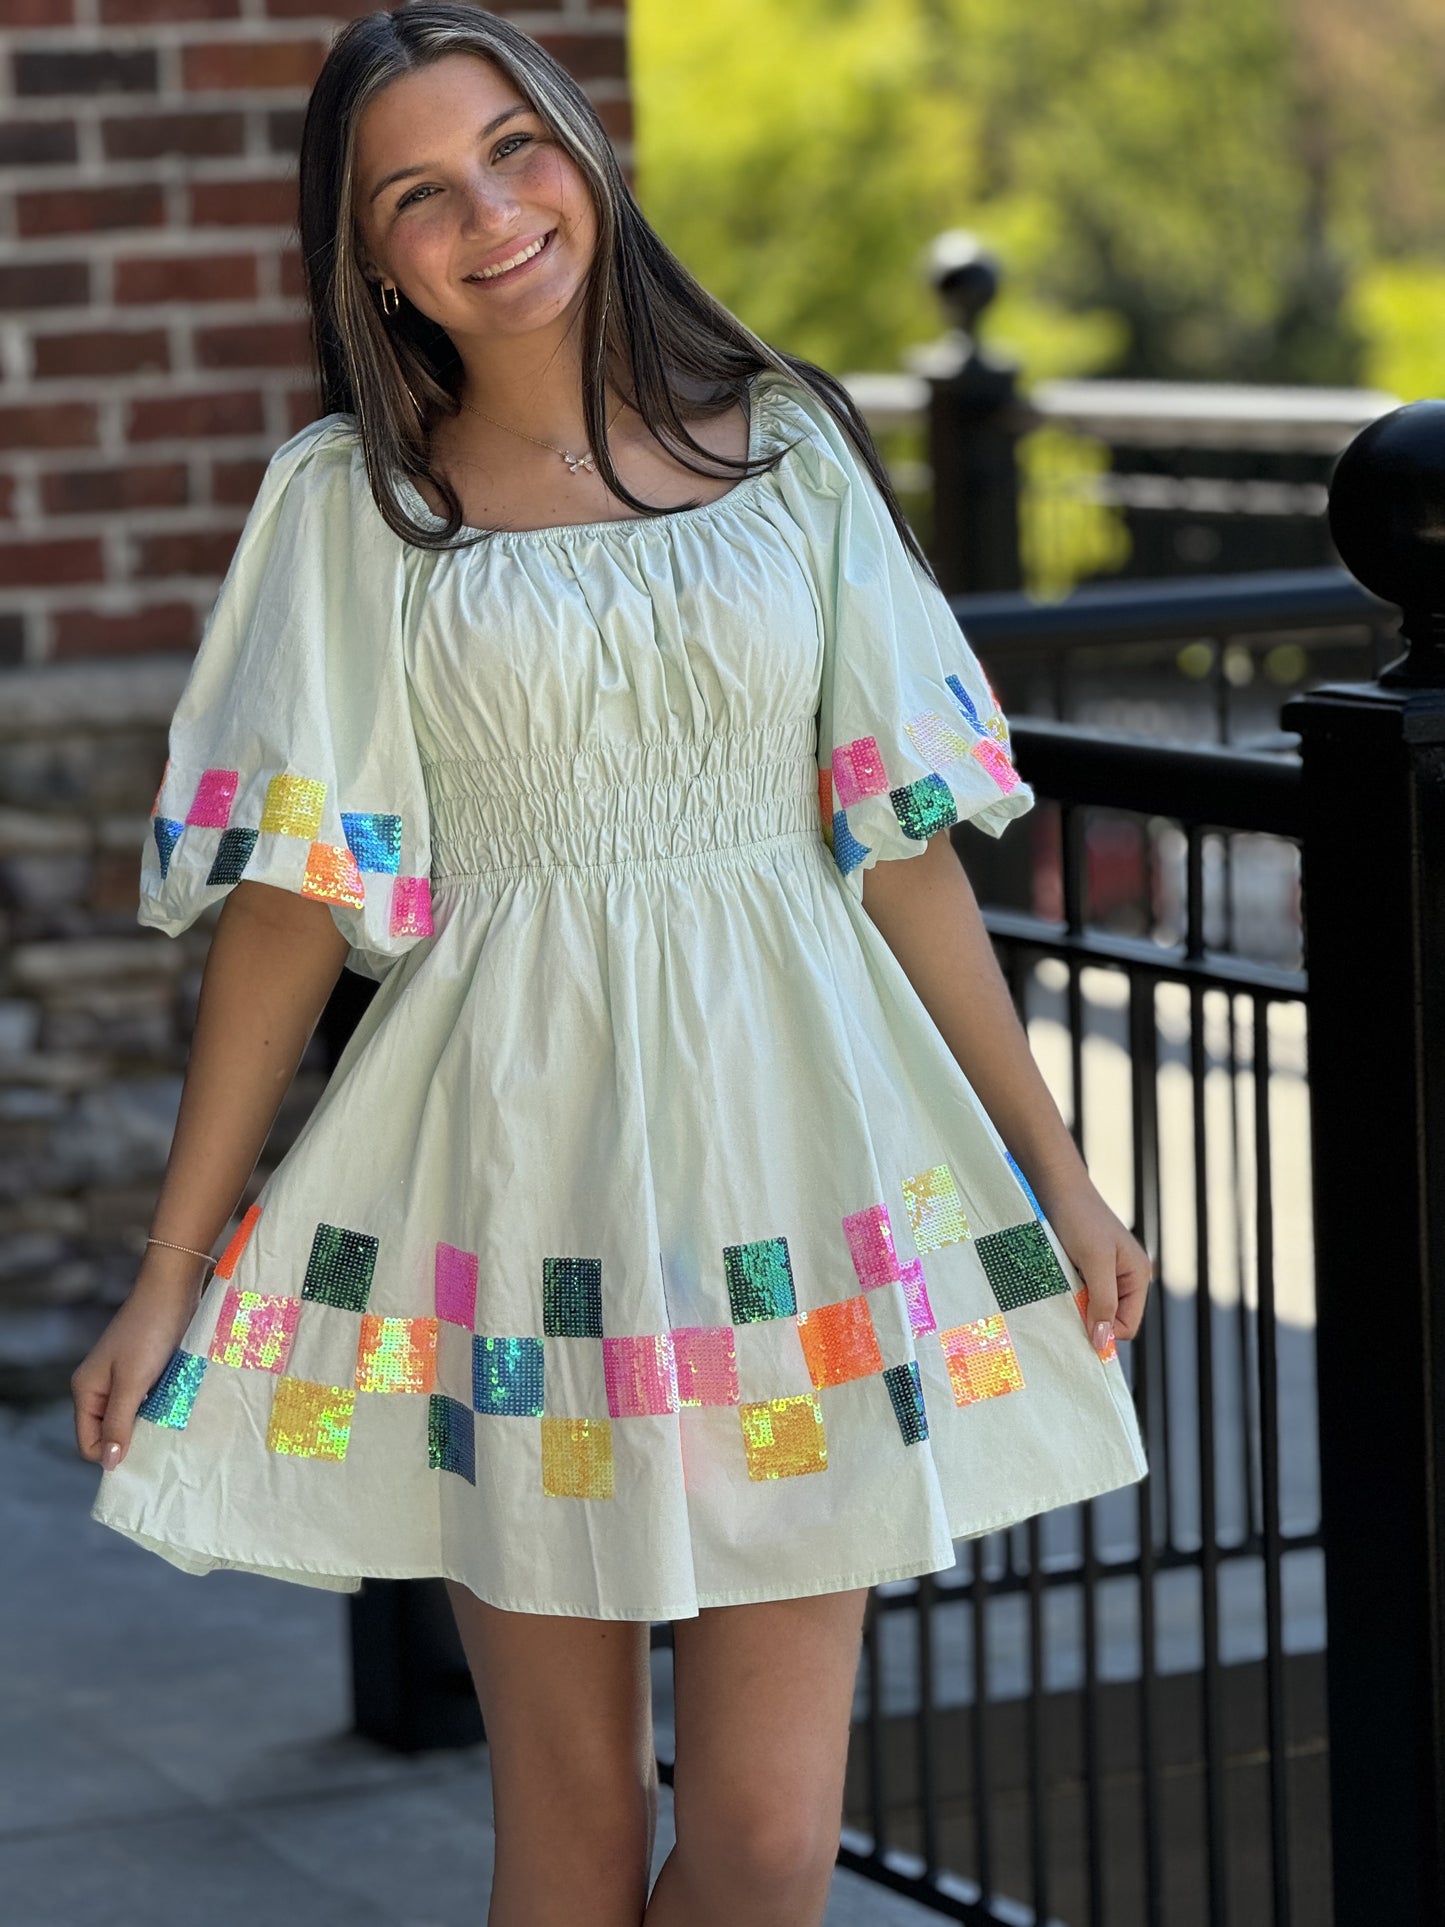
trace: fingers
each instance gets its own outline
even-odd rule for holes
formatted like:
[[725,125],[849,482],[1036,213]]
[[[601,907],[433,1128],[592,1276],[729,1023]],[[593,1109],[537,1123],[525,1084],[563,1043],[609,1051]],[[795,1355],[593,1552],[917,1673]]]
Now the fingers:
[[1099,1245],[1071,1254],[1087,1288],[1087,1325],[1092,1343],[1097,1351],[1104,1352],[1115,1333],[1114,1322],[1119,1300],[1116,1271],[1118,1252],[1112,1245]]
[[1152,1274],[1152,1265],[1148,1254],[1131,1238],[1126,1244],[1121,1245],[1118,1256],[1117,1283],[1119,1306],[1115,1322],[1116,1336],[1130,1340],[1136,1335],[1143,1315],[1148,1288]]
[[110,1366],[88,1370],[84,1364],[72,1375],[71,1386],[75,1409],[75,1429],[77,1448],[83,1459],[101,1464],[108,1471],[121,1461],[130,1443],[137,1411],[149,1387],[121,1379]]

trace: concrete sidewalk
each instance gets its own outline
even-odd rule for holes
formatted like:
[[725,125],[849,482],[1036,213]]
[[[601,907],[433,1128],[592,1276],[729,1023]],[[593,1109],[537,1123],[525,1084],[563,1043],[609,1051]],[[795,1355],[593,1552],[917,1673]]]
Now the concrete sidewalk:
[[[0,1407],[0,1656],[0,1891],[6,1927],[255,1927],[257,1920],[306,1921],[308,1927],[483,1927],[493,1847],[486,1747],[402,1758],[349,1734],[345,1600],[297,1585],[224,1572],[194,1579],[88,1518],[100,1473],[76,1455],[68,1399],[29,1410]],[[939,1917],[841,1870],[836,1874],[826,1927],[921,1927]],[[657,1727],[667,1731],[667,1655],[654,1655]],[[671,1795],[664,1787],[657,1863],[672,1846]]]

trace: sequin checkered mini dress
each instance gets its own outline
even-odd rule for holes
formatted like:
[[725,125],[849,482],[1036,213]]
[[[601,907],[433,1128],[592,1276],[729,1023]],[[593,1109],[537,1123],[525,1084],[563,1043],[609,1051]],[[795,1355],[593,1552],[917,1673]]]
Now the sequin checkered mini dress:
[[325,901],[375,993],[306,1123],[236,1226],[91,1515],[193,1574],[227,1566],[348,1592],[366,1576],[450,1576],[504,1609],[637,1620],[683,1618],[706,1606],[814,1594],[950,1568],[958,1541],[1139,1480],[1148,1471],[1122,1362],[1090,1346],[1082,1285],[919,996],[862,904],[862,875],[965,818],[996,836],[1033,801],[1012,768],[1006,723],[944,597],[911,558],[853,445],[810,389],[770,370],[751,384],[749,447],[782,459],[709,503],[657,517],[509,533],[440,553],[397,538],[373,502],[354,418],[333,413],[301,430],[271,459],[175,713],[142,859],[141,924],[176,936],[243,878]]

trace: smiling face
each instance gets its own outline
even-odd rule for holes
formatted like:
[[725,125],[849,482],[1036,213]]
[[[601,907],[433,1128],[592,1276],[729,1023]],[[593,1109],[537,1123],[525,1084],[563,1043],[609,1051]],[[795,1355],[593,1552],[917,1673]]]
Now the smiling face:
[[392,284],[457,342],[517,336],[569,322],[579,310],[595,248],[597,220],[585,177],[514,84],[485,57],[454,53],[391,81],[368,103],[359,118],[355,136],[353,205],[365,271]]

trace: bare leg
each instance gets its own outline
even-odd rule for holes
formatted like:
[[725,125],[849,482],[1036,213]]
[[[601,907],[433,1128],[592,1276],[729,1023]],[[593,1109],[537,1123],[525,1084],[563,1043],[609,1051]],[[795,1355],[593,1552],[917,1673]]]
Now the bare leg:
[[709,1609],[674,1624],[677,1763],[674,1782],[677,1844],[662,1867],[646,1911],[644,1927],[816,1927],[823,1917],[838,1847],[850,1717],[867,1589],[815,1597]]
[[486,1726],[491,1758],[496,1854],[488,1927],[640,1927],[646,1902],[656,1824],[657,1794],[647,1623],[510,1612],[491,1607],[454,1581],[446,1582]]

